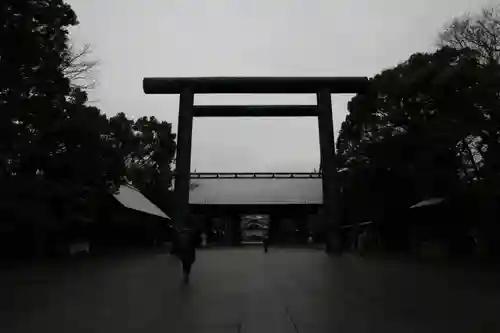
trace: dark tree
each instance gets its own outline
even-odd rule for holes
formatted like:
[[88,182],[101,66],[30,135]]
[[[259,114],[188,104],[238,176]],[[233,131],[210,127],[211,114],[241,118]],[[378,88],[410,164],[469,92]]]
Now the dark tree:
[[470,49],[443,48],[433,54],[415,54],[407,61],[374,77],[369,91],[365,94],[356,96],[349,104],[349,114],[342,126],[337,144],[339,168],[348,170],[342,173],[343,200],[347,208],[346,218],[350,220],[384,219],[389,212],[407,208],[410,204],[423,199],[436,196],[453,197],[481,188],[484,194],[485,188],[498,189],[499,161],[498,144],[500,124],[498,120],[500,81],[500,67],[494,64],[485,65],[480,54]]
[[126,167],[126,178],[137,188],[158,206],[163,209],[168,213],[171,213],[173,197],[171,191],[173,174],[172,169],[175,152],[175,134],[172,133],[172,127],[170,123],[158,121],[155,117],[142,117],[134,121],[128,119],[123,113],[120,113],[110,119],[114,137],[116,141],[116,148],[125,161]]
[[9,230],[21,230],[24,236],[31,234],[35,244],[42,246],[48,233],[67,228],[83,216],[92,218],[95,210],[95,197],[112,192],[125,176],[124,162],[114,149],[109,121],[98,109],[86,105],[87,97],[85,92],[71,85],[72,77],[67,75],[66,70],[74,61],[68,42],[68,28],[77,24],[77,17],[70,7],[61,0],[41,1],[20,1],[6,0],[0,6],[0,114],[0,197],[2,214],[7,217],[4,223],[10,225]]

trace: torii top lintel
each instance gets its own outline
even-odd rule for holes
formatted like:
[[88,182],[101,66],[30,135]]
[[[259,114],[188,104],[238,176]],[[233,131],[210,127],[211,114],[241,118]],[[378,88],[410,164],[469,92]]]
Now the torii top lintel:
[[178,94],[187,89],[194,93],[220,94],[233,93],[237,94],[241,93],[260,94],[265,93],[284,94],[315,93],[326,90],[332,93],[361,93],[367,90],[369,80],[365,77],[192,77],[172,78],[148,77],[143,79],[143,89],[146,94]]

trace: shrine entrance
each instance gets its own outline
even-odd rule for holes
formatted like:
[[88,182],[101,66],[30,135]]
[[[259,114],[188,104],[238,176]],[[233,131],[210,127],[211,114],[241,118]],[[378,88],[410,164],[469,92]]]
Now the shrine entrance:
[[[180,227],[188,224],[192,135],[193,117],[317,117],[319,134],[321,171],[322,175],[322,193],[323,201],[322,218],[328,234],[326,244],[327,251],[337,253],[341,252],[339,225],[340,223],[337,204],[338,189],[336,183],[335,152],[331,94],[342,93],[359,93],[364,91],[368,84],[367,78],[363,77],[204,77],[200,78],[143,78],[143,89],[146,94],[180,94],[177,138],[177,154],[176,158],[175,191],[176,210],[173,217],[175,226]],[[315,93],[317,97],[317,105],[260,105],[256,106],[228,105],[220,105],[200,106],[194,105],[194,97],[195,93],[212,94],[299,94]]]

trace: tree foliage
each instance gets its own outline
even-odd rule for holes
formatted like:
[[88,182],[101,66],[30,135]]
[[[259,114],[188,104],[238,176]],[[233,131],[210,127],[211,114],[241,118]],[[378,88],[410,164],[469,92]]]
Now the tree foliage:
[[0,230],[28,230],[42,238],[45,233],[67,227],[82,217],[98,220],[100,198],[116,191],[119,185],[129,180],[141,188],[158,188],[164,185],[167,190],[170,185],[170,168],[175,146],[170,124],[145,117],[133,122],[121,114],[109,120],[98,108],[87,105],[87,95],[82,85],[77,82],[94,64],[83,59],[89,49],[85,48],[80,52],[75,52],[68,41],[68,29],[78,24],[76,15],[69,5],[60,0],[36,0],[28,1],[6,0],[0,6],[0,118],[0,212],[4,218]]
[[126,179],[147,196],[151,200],[161,208],[170,213],[171,208],[168,204],[171,198],[170,193],[172,182],[172,164],[175,153],[175,136],[172,132],[172,127],[170,123],[158,121],[155,117],[142,117],[134,121],[127,119],[124,113],[120,113],[110,119],[110,123],[113,129],[117,145],[116,149],[120,150],[120,155],[124,157],[126,168]]
[[409,60],[372,78],[369,91],[365,94],[356,96],[349,104],[349,114],[342,126],[337,144],[339,167],[347,170],[343,178],[345,190],[351,197],[350,202],[363,203],[370,207],[372,217],[399,206],[408,207],[409,203],[435,196],[451,196],[478,184],[498,184],[498,139],[500,124],[498,117],[500,82],[500,66],[491,64],[485,66],[477,52],[469,49],[458,50],[450,48],[443,48],[432,54],[413,54]]
[[500,59],[500,6],[484,8],[479,14],[466,14],[453,20],[439,36],[439,42],[440,46],[445,46],[457,49],[469,49],[477,52],[482,63],[497,63]]

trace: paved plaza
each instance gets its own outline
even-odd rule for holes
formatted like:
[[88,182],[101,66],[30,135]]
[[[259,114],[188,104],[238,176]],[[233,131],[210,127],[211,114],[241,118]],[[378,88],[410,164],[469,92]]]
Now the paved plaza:
[[180,284],[180,268],[174,257],[164,253],[146,254],[77,260],[73,262],[34,264],[2,269],[0,295],[0,332],[69,332],[73,333],[88,332],[156,332],[221,332],[291,332],[312,333],[339,332],[500,332],[500,281],[496,272],[410,262],[398,259],[372,259],[355,256],[329,257],[322,251],[309,249],[272,249],[265,255],[259,246],[235,249],[208,249],[199,251],[190,286]]

